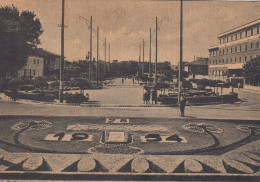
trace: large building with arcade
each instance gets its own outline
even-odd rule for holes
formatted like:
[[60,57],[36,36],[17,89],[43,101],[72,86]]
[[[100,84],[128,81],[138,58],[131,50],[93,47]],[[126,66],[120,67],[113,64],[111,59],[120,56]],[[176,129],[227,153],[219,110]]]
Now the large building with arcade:
[[245,62],[253,58],[260,56],[260,19],[254,21],[222,33],[217,36],[219,44],[215,46],[209,47],[209,76],[211,79],[215,79],[219,80],[228,81],[235,79],[239,80],[244,81],[242,74],[243,66]]

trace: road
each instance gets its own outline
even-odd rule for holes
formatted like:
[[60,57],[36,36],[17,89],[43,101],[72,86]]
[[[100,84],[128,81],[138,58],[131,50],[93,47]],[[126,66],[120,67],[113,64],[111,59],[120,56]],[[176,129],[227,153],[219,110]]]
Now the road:
[[[132,79],[124,79],[124,81],[122,84],[122,79],[118,78],[118,79],[113,80],[111,84],[107,85],[105,85],[103,89],[95,90],[86,90],[85,93],[89,93],[90,101],[97,102],[101,104],[109,104],[113,105],[117,104],[124,105],[138,105],[143,103],[142,98],[143,100],[143,88],[142,86],[137,84],[133,84]],[[71,93],[80,92],[78,91],[71,91]]]
[[[82,106],[50,104],[39,103],[30,101],[25,103],[0,101],[0,115],[27,115],[50,116],[92,116],[115,117],[142,117],[165,118],[180,118],[179,107],[113,107],[109,106],[115,104],[130,105],[135,106],[142,103],[142,87],[137,85],[133,85],[131,80],[126,80],[122,85],[121,79],[117,79],[111,86],[107,86],[104,90],[89,90],[87,91],[90,95],[92,101],[98,100],[102,103],[108,103],[107,107],[96,107]],[[260,94],[241,90],[238,91],[241,101],[236,103],[230,104],[207,105],[201,106],[186,106],[185,112],[186,118],[218,119],[235,119],[258,120],[260,117]]]

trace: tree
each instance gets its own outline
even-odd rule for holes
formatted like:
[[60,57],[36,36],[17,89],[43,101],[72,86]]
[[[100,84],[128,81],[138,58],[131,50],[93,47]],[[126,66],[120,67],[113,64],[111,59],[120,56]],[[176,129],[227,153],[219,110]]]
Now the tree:
[[258,82],[259,85],[260,75],[260,58],[258,57],[256,58],[254,58],[247,62],[243,65],[243,76],[248,80],[253,83]]
[[80,78],[72,80],[72,86],[76,86],[80,88],[80,93],[84,95],[84,90],[87,89],[92,88],[92,86],[88,79]]
[[35,84],[34,84],[36,88],[38,88],[42,90],[44,89],[48,89],[48,84],[46,80],[47,79],[45,79],[42,77],[38,77],[34,80]]
[[18,69],[23,67],[26,64],[28,56],[37,45],[40,44],[39,36],[41,35],[43,31],[40,21],[33,12],[27,11],[22,11],[21,14],[16,7],[12,6],[0,7],[0,43],[1,41],[0,48],[0,77],[4,77],[8,73],[15,75]]

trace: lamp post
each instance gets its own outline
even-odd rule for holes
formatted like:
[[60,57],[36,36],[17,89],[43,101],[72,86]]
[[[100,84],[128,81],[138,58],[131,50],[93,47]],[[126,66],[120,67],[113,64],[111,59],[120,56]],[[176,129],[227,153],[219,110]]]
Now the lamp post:
[[181,0],[180,3],[181,3],[180,8],[180,55],[179,70],[178,86],[179,87],[178,90],[179,90],[178,93],[178,103],[180,103],[180,99],[182,90],[182,69],[183,53],[183,0]]
[[60,66],[60,74],[59,91],[59,99],[60,103],[63,103],[63,85],[64,69],[64,14],[65,4],[65,0],[62,0],[62,13],[61,30],[61,49]]

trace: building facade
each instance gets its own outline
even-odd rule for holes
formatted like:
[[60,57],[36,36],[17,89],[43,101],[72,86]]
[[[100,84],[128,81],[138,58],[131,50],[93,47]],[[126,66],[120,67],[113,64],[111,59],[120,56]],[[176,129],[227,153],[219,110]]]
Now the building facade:
[[193,75],[193,79],[195,79],[195,75],[208,75],[208,65],[209,67],[208,62],[209,62],[208,58],[198,57],[199,58],[195,58],[197,59],[189,63],[188,64],[188,72],[192,74]]
[[229,81],[234,79],[243,81],[244,79],[242,76],[243,64],[253,58],[260,56],[260,20],[255,21],[251,22],[228,31],[220,34],[217,38],[218,38],[219,44],[215,46],[212,46],[209,50],[209,78],[218,80]]
[[31,77],[42,77],[44,74],[44,59],[42,57],[34,56],[29,56],[27,60],[27,61],[26,65],[22,68],[18,70],[18,77],[24,77],[22,76]]

